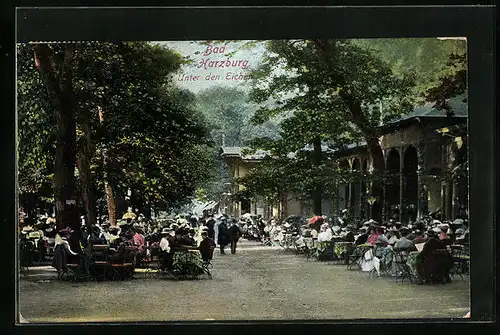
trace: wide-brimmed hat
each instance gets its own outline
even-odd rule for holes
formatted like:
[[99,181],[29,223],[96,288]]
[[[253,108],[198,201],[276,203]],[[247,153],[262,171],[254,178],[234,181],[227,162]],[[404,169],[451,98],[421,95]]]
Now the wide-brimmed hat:
[[28,226],[23,227],[22,232],[26,232],[24,233],[30,232],[34,230],[33,227],[28,225]]
[[388,244],[390,245],[394,245],[398,240],[398,238],[394,235],[388,240]]
[[462,219],[456,219],[451,223],[454,225],[455,225],[459,226],[464,224],[464,220]]
[[378,236],[375,242],[377,244],[383,244],[388,243],[388,240],[386,236],[385,235],[381,235],[379,236]]
[[450,229],[450,225],[446,223],[441,223],[443,224],[437,225],[438,228],[444,230],[444,229],[448,230],[449,227]]
[[161,234],[171,234],[169,233],[173,230],[170,228],[166,227],[162,229]]
[[432,231],[435,233],[440,233],[442,231],[439,227],[435,227],[431,229],[433,230]]
[[399,230],[399,231],[401,234],[405,234],[411,232],[409,231],[411,230],[406,227],[401,227]]

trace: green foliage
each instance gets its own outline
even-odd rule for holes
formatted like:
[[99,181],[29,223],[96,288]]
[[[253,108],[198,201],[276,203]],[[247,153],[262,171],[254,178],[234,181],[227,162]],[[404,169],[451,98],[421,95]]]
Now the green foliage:
[[421,103],[427,91],[439,85],[444,73],[448,67],[447,63],[450,55],[466,55],[466,41],[462,40],[441,40],[437,38],[400,38],[398,39],[364,39],[354,40],[354,43],[366,49],[371,51],[388,62],[396,73],[403,73],[408,70],[413,70],[416,78],[415,95],[420,98]]
[[453,113],[447,102],[450,99],[463,94],[467,92],[467,72],[466,55],[451,54],[447,63],[440,73],[437,86],[432,87],[425,92],[425,99],[430,102],[435,102],[435,106],[439,109],[444,109],[449,114]]
[[[91,161],[92,175],[97,182],[94,190],[103,190],[104,169],[117,197],[123,196],[130,186],[141,203],[153,205],[160,209],[178,206],[187,197],[193,194],[195,189],[209,174],[210,160],[207,156],[209,141],[204,116],[194,109],[195,98],[192,93],[178,89],[173,83],[172,76],[180,67],[183,62],[181,56],[163,47],[141,42],[110,43],[98,42],[78,43],[75,54],[73,86],[77,103],[78,139],[81,145],[87,140],[82,129],[86,118],[90,126],[93,157]],[[37,191],[50,180],[53,170],[55,123],[55,114],[49,103],[39,75],[34,66],[33,52],[30,45],[20,45],[18,49],[18,101],[20,125],[19,152],[20,184],[22,192]],[[107,166],[104,168],[101,154],[104,148],[107,155]],[[104,122],[99,121],[99,107],[103,110]],[[51,47],[58,54],[60,46],[56,44]]]
[[[267,150],[272,156],[282,158],[270,160],[247,176],[243,182],[252,192],[265,194],[276,193],[278,189],[292,193],[302,200],[309,200],[320,184],[323,197],[336,196],[339,182],[358,177],[341,170],[333,163],[332,150],[342,150],[349,144],[360,142],[368,133],[372,134],[382,122],[408,112],[412,104],[413,72],[395,73],[387,62],[349,41],[296,40],[292,41],[266,41],[267,50],[262,63],[252,74],[254,80],[250,98],[261,106],[252,119],[252,123],[259,124],[278,116],[283,116],[280,126],[279,139],[263,138],[252,140],[252,148]],[[346,98],[346,94],[361,107],[361,114],[356,116]],[[321,153],[311,150],[314,142],[323,144]],[[326,142],[330,148],[325,148]]]
[[50,196],[54,176],[53,172],[55,152],[56,122],[52,107],[45,98],[46,94],[42,81],[38,75],[33,75],[36,71],[33,51],[29,45],[18,44],[17,49],[18,78],[17,85],[18,123],[18,145],[19,185],[21,193],[40,193],[44,196]]

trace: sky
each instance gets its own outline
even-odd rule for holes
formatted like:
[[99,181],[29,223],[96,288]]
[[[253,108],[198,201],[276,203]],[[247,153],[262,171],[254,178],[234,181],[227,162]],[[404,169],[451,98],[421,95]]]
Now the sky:
[[259,64],[265,49],[263,45],[258,45],[251,48],[237,49],[249,41],[233,41],[221,43],[214,43],[209,46],[190,41],[170,41],[158,43],[171,49],[192,60],[190,64],[184,65],[179,73],[174,79],[176,83],[180,86],[188,89],[195,93],[216,85],[238,87],[246,90],[248,87],[249,72]]

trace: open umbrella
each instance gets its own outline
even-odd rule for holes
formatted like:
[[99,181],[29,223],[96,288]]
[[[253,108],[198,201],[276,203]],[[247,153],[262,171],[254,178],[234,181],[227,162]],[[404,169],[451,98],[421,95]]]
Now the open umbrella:
[[309,225],[313,225],[314,224],[320,220],[323,220],[323,217],[321,216],[316,216],[312,217],[309,221]]

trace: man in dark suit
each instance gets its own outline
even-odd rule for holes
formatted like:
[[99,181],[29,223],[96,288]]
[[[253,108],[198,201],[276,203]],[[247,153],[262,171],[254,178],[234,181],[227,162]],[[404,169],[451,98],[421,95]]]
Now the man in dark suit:
[[231,253],[234,254],[236,253],[236,249],[237,243],[241,235],[241,231],[237,223],[236,219],[233,219],[232,224],[228,231],[230,241],[231,245]]
[[202,239],[198,248],[201,254],[203,261],[207,263],[207,262],[211,261],[213,256],[213,252],[216,246],[214,240],[209,237],[208,238],[208,234],[205,230],[201,233]]
[[216,238],[215,237],[215,231],[214,229],[215,221],[211,215],[207,220],[206,225],[208,229],[208,237],[210,237],[212,239]]

